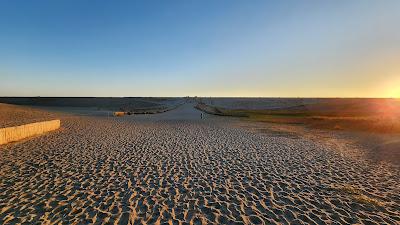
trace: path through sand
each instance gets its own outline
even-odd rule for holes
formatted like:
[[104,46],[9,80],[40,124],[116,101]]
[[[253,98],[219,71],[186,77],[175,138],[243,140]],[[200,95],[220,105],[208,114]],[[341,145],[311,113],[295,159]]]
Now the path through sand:
[[[132,223],[165,224],[279,224],[345,224],[350,223],[395,224],[400,222],[399,169],[388,164],[372,164],[366,160],[348,157],[341,151],[336,151],[332,145],[326,145],[301,137],[252,132],[237,125],[239,121],[230,118],[209,116],[202,120],[199,111],[193,109],[193,104],[186,104],[173,111],[155,115],[137,115],[118,118],[108,117],[70,116],[63,118],[63,128],[55,132],[22,142],[0,146],[0,224],[50,222],[67,224],[78,223],[82,224],[93,223],[124,224]],[[364,199],[375,199],[374,203],[362,200],[361,195]]]

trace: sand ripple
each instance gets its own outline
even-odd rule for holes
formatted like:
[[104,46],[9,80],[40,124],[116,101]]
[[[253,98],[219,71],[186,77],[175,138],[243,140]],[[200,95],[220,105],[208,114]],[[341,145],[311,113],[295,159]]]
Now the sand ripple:
[[[355,223],[376,224],[398,224],[400,220],[399,170],[386,165],[371,165],[365,161],[350,159],[324,145],[305,139],[253,133],[223,122],[166,120],[158,121],[136,121],[123,118],[110,118],[70,117],[63,122],[64,128],[59,131],[20,143],[0,146],[0,224],[30,223],[85,224],[91,223],[118,224],[139,223],[158,224],[349,224]],[[360,201],[340,187],[347,186],[353,187],[369,198],[377,199],[383,205],[376,205]]]

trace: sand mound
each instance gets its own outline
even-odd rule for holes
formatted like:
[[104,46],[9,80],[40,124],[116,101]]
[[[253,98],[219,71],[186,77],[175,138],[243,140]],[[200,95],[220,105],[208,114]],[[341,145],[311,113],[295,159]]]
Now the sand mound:
[[58,118],[56,114],[41,110],[35,109],[29,107],[4,104],[0,103],[0,128],[15,126],[31,123],[54,119]]

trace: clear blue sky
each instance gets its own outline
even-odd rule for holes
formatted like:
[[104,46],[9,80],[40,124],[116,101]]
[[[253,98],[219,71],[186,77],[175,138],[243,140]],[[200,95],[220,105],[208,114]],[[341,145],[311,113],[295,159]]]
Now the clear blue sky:
[[348,1],[204,1],[126,1],[52,0],[44,1],[0,0],[0,96],[184,96],[188,95],[211,96],[232,96],[353,97],[400,97],[400,0],[376,1],[372,0]]

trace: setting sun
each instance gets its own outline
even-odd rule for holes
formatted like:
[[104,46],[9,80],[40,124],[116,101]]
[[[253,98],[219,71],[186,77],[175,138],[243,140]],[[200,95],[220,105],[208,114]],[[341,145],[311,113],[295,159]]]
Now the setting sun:
[[385,88],[387,90],[386,93],[386,97],[393,98],[400,98],[400,79],[396,79],[398,80],[393,80],[389,82],[388,83]]
[[397,87],[393,89],[393,97],[396,98],[400,98],[400,85],[397,86]]

